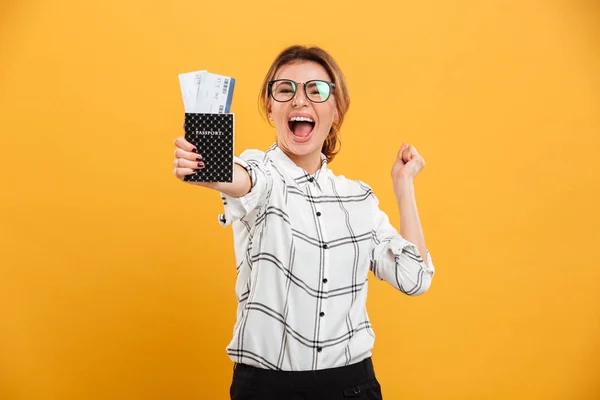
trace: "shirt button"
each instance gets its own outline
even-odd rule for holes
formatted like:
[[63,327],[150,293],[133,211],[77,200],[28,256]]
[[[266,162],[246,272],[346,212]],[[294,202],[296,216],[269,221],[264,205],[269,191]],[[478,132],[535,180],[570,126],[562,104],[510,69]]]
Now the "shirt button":
[[323,280],[323,283],[327,283],[328,281],[327,277],[326,279],[325,277]]
[[310,180],[308,181],[312,183],[314,180],[315,179],[311,177],[307,180]]
[[321,216],[321,212],[317,212],[316,214],[317,216]]
[[327,249],[328,247],[327,243],[326,245],[325,243],[323,246],[324,249]]
[[323,351],[322,350],[322,347],[318,347],[317,350],[319,352]]
[[319,316],[320,314],[320,317],[322,317],[326,314],[324,312],[320,312]]

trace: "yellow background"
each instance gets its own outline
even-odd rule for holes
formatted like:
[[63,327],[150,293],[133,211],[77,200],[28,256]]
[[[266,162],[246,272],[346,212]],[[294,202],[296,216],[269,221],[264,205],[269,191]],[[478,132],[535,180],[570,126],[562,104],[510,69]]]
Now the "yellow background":
[[385,399],[600,399],[600,197],[600,50],[599,7],[596,1],[419,1],[350,3],[346,1],[271,2],[164,1],[4,1],[0,7],[0,400],[76,399],[227,399],[232,366],[224,350],[232,334],[235,312],[235,270],[231,228],[221,229],[216,218],[221,209],[219,194],[181,183],[172,176],[173,141],[181,132],[183,110],[177,74],[202,69],[238,78],[232,109],[236,114],[236,152],[270,146],[276,133],[258,115],[256,99],[261,80],[278,51],[293,43],[316,44],[333,53],[346,75],[353,103],[342,131],[343,150],[331,166],[334,172],[369,182],[397,228],[400,223],[389,175],[396,151],[404,140],[416,146],[428,163],[416,182],[418,203],[427,243],[438,271],[430,292],[412,299],[371,278],[369,309],[377,336],[374,359]]

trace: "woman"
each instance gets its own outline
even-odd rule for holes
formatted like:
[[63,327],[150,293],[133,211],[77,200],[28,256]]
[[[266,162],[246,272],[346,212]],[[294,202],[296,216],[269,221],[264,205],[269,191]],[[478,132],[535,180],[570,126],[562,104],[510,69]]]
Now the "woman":
[[[236,292],[238,301],[237,320],[227,352],[235,364],[230,399],[337,399],[347,398],[382,399],[381,390],[375,376],[371,356],[375,337],[366,310],[368,270],[408,295],[419,295],[429,288],[434,270],[425,242],[417,210],[413,181],[425,163],[414,147],[402,144],[392,168],[392,179],[401,217],[401,236],[391,224],[387,216],[378,206],[378,200],[367,184],[334,174],[327,166],[335,157],[339,131],[350,102],[343,74],[331,56],[320,48],[293,46],[284,50],[273,63],[263,83],[260,98],[261,108],[276,127],[277,141],[267,151],[247,150],[235,159],[233,183],[194,183],[219,191],[224,204],[224,213],[218,217],[222,226],[232,225],[238,269]],[[180,179],[204,167],[200,151],[180,136],[174,143],[177,147],[174,174]]]

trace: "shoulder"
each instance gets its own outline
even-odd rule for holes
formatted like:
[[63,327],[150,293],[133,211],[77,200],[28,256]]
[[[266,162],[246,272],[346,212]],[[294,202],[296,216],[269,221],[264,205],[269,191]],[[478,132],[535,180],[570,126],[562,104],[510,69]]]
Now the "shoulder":
[[337,175],[330,169],[328,169],[328,176],[337,187],[342,187],[356,194],[361,194],[368,195],[373,193],[372,188],[368,184],[361,180],[353,179],[349,178],[344,175]]
[[260,161],[262,162],[265,158],[265,152],[261,150],[257,149],[246,149],[241,153],[239,157],[246,161]]
[[267,164],[272,157],[273,153],[276,148],[276,144],[272,144],[267,150],[253,149],[247,149],[242,152],[239,157],[245,160],[259,162],[263,164]]
[[239,156],[234,157],[234,162],[238,163],[247,169],[254,168],[265,171],[269,169],[269,150],[265,151],[258,149],[245,149]]

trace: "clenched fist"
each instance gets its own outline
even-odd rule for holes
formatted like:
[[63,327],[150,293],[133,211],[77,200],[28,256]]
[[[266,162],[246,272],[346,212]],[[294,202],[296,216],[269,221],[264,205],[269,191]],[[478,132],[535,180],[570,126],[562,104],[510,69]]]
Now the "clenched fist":
[[410,145],[403,143],[397,155],[397,158],[392,168],[391,175],[395,186],[401,182],[406,180],[413,181],[425,165],[425,162],[422,156],[417,152],[416,148]]

